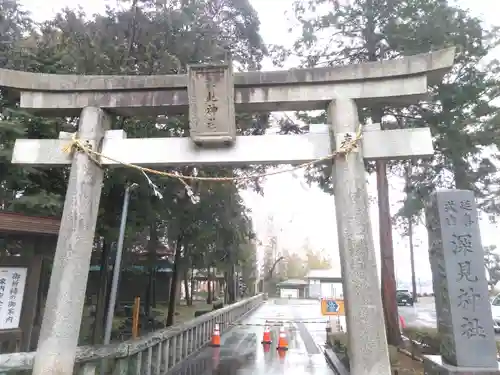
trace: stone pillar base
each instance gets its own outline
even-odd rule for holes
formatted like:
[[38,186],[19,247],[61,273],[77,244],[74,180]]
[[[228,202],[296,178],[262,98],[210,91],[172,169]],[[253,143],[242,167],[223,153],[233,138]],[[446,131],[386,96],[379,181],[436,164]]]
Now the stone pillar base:
[[437,355],[430,355],[428,356],[424,356],[424,374],[427,375],[500,375],[500,365],[496,368],[465,367],[458,367],[444,363],[443,362],[441,356]]

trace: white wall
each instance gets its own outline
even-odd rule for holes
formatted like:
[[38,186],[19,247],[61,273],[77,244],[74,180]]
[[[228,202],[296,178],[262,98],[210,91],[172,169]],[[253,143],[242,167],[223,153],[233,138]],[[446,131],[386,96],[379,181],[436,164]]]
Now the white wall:
[[320,298],[321,296],[321,285],[318,283],[316,283],[310,282],[308,286],[308,297],[311,298]]
[[297,289],[280,289],[280,297],[283,298],[298,298],[299,296],[299,290]]
[[342,283],[321,283],[321,296],[324,297],[343,298],[343,292]]
[[321,282],[318,280],[309,280],[308,290],[309,294],[309,298],[330,297],[339,298],[343,298],[343,288],[342,283],[330,282]]

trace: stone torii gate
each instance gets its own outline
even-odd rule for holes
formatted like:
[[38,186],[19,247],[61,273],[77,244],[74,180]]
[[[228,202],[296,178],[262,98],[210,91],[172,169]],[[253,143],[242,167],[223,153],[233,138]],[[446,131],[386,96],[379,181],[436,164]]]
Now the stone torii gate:
[[[232,73],[230,66],[192,66],[186,75],[146,76],[94,76],[56,75],[0,70],[0,86],[20,91],[21,108],[48,116],[79,115],[78,139],[111,159],[101,158],[101,165],[117,165],[117,161],[145,166],[213,165],[301,163],[325,157],[340,147],[346,140],[353,139],[359,126],[358,107],[374,104],[408,105],[426,98],[428,85],[441,79],[453,64],[454,48],[395,60],[331,68],[265,72]],[[339,246],[346,301],[351,373],[358,375],[390,375],[390,368],[375,253],[369,216],[364,160],[391,159],[404,159],[434,154],[429,128],[390,130],[372,129],[364,133],[357,151],[336,159],[333,168],[334,188]],[[33,370],[34,375],[49,374],[72,375],[103,177],[103,170],[83,152],[66,153],[61,151],[68,142],[68,134],[54,140],[22,139],[16,141],[12,159],[13,163],[35,166],[52,166],[72,164],[44,317]],[[310,110],[326,108],[330,127],[330,137],[326,134],[244,136],[236,137],[235,111],[253,112],[260,111]],[[128,139],[122,130],[108,130],[111,116],[116,114],[129,116],[177,114],[188,112],[190,116],[191,138]]]

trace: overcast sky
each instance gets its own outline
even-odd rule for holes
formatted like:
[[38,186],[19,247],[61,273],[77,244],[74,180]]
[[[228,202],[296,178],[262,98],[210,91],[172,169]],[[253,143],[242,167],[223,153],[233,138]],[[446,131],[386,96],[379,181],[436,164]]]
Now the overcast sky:
[[[294,175],[287,174],[270,177],[265,185],[265,197],[260,197],[250,192],[244,192],[245,199],[252,210],[256,229],[261,240],[265,242],[269,229],[267,218],[273,216],[280,247],[299,252],[306,240],[317,249],[325,249],[338,264],[338,251],[337,236],[333,197],[324,194],[316,187],[308,187],[304,182],[299,172]],[[287,31],[289,25],[285,13],[290,10],[293,0],[250,0],[260,16],[262,35],[266,43],[287,44],[294,41]],[[37,0],[22,0],[23,6],[32,12],[33,17],[40,21],[51,17],[64,6],[74,7],[79,4],[89,13],[102,12],[106,4],[114,6],[117,1],[89,0],[82,1],[68,0],[52,0],[48,2]],[[430,269],[428,260],[425,228],[421,226],[416,229],[416,265],[418,276],[425,280],[430,279]],[[407,239],[400,236],[396,227],[394,233],[396,264],[398,279],[409,280],[410,271]],[[497,9],[498,0],[459,0],[459,4],[472,10],[474,14],[480,16],[490,23],[494,22],[492,9]],[[397,210],[398,204],[403,198],[403,182],[392,177],[389,182],[391,187],[390,196],[393,213]],[[489,224],[484,218],[481,223],[483,245],[498,244],[495,234],[498,229],[496,225]],[[370,213],[377,255],[379,253],[378,240],[378,218],[376,204],[372,204]],[[371,176],[369,185],[370,195],[376,198],[375,176]],[[265,62],[265,70],[275,69],[270,62]]]

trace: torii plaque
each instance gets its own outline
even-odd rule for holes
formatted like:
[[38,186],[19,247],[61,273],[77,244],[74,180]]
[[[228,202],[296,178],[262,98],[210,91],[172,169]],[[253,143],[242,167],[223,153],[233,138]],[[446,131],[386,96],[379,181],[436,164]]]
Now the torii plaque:
[[192,65],[188,67],[188,84],[190,137],[195,144],[211,145],[215,145],[219,146],[232,144],[236,138],[236,130],[234,100],[234,87],[232,69],[231,65],[227,64],[220,64],[218,65]]

